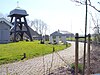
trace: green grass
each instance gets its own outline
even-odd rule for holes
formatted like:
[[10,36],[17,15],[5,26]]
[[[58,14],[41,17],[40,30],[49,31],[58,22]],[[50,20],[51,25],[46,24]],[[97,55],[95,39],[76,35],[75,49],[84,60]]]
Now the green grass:
[[62,50],[66,48],[66,45],[60,45],[62,44],[58,45],[44,44],[40,44],[39,41],[29,42],[22,41],[22,42],[11,43],[7,44],[0,44],[0,65],[3,64],[9,63],[17,61],[20,61],[23,56],[23,53],[26,53],[26,59],[29,59],[34,57],[41,56],[47,54],[52,53],[52,50],[54,46],[56,51]]
[[74,37],[70,37],[65,39],[70,41],[72,41],[70,40],[75,41],[75,38]]
[[[71,41],[75,41],[75,37],[71,37],[73,38],[70,37],[68,38],[66,38],[66,40]],[[79,41],[84,41],[84,38],[79,38]],[[93,38],[92,36],[91,41]],[[88,38],[85,39],[88,40]]]

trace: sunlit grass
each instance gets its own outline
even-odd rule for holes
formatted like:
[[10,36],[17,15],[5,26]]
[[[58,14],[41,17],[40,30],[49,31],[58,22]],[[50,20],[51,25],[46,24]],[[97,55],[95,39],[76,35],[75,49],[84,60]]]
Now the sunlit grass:
[[59,45],[44,44],[40,44],[39,41],[29,42],[23,41],[21,42],[12,43],[6,44],[0,44],[0,64],[3,64],[12,62],[16,61],[20,61],[23,56],[23,53],[26,53],[26,59],[33,58],[34,57],[41,56],[47,54],[52,53],[53,48],[54,46],[56,51],[62,50],[66,48],[66,45],[59,44]]
[[[75,41],[75,37],[70,37],[65,39],[68,41]],[[86,38],[80,38],[77,40],[82,41],[86,40],[84,39]],[[91,37],[91,40],[93,40],[93,37]],[[88,38],[85,39],[88,40]]]

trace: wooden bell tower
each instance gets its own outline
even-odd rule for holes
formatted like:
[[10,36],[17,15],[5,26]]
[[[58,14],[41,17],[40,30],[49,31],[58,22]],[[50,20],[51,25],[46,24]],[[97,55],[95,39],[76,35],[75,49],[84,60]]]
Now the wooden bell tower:
[[26,20],[26,16],[28,16],[27,12],[25,11],[27,10],[20,9],[19,7],[11,11],[9,15],[7,16],[10,17],[11,17],[11,22],[14,26],[12,32],[11,30],[11,35],[12,33],[14,37],[13,40],[15,42],[16,42],[18,37],[20,38],[18,39],[22,41],[23,39],[23,35],[26,34],[27,34],[28,38],[29,36],[30,41],[32,41],[32,37],[30,33],[29,27]]

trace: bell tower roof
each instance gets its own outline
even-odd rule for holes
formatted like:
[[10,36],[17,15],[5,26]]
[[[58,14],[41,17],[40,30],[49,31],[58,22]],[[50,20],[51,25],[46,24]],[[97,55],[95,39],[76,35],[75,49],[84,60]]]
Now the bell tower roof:
[[8,15],[9,17],[18,15],[21,16],[28,16],[27,11],[23,9],[22,9],[19,7],[16,8],[9,12],[11,13]]

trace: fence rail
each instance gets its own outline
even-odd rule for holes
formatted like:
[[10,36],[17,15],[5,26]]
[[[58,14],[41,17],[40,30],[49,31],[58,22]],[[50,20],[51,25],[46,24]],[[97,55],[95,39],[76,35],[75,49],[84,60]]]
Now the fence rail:
[[[79,38],[83,38],[83,37],[79,37],[79,34],[77,32],[75,37],[75,75],[78,75],[78,55],[80,54],[78,53],[78,47],[79,47],[78,41],[79,42]],[[88,68],[87,73],[85,74],[90,75],[90,43],[91,43],[91,40],[90,40],[91,39],[91,35],[89,34],[86,37],[88,37],[88,40],[87,40],[87,68]],[[84,72],[85,72],[84,70],[85,70],[85,65],[83,64],[84,67],[83,67],[83,75],[84,75],[85,73]],[[86,38],[84,37],[84,38]],[[86,41],[85,41],[86,42]],[[85,61],[85,60],[84,61]]]

